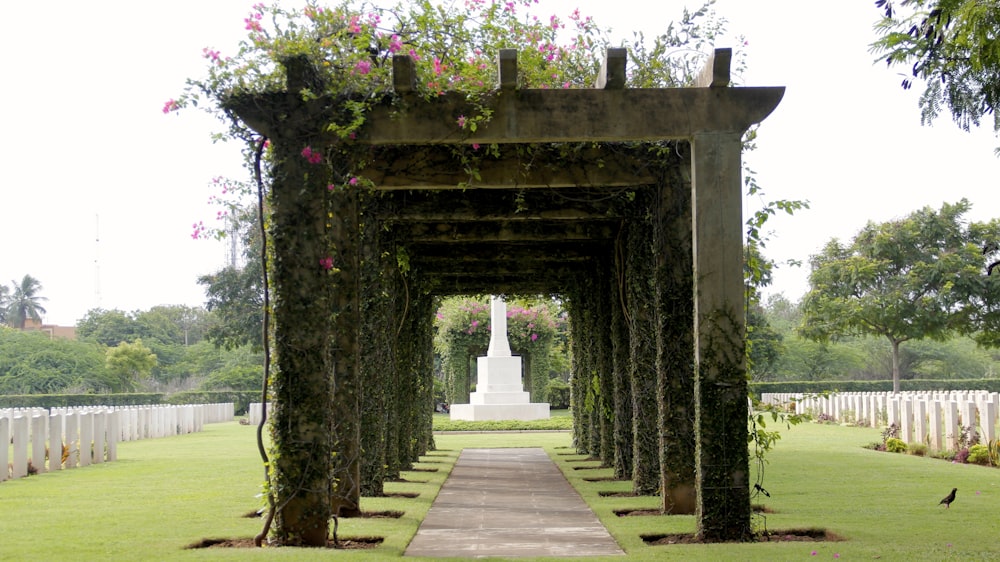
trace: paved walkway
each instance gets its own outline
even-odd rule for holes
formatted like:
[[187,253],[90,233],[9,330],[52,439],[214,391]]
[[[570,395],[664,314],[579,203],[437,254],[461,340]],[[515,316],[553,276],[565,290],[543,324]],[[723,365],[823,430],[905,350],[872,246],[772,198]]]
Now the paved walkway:
[[494,449],[464,449],[406,552],[405,556],[480,558],[485,557],[583,556],[620,555],[625,554],[542,448],[498,448]]

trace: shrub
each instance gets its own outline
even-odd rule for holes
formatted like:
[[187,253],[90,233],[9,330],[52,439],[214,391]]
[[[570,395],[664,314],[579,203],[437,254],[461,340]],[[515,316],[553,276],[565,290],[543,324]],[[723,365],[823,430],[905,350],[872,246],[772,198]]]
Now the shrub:
[[929,455],[933,458],[942,460],[951,461],[955,459],[955,451],[942,450],[944,451],[934,451]]
[[963,448],[956,452],[954,457],[953,462],[962,463],[966,463],[970,453],[970,450],[967,448]]
[[926,456],[928,452],[928,445],[921,443],[910,443],[907,450],[909,454],[917,456]]
[[975,464],[986,465],[990,465],[990,456],[988,446],[981,444],[976,444],[971,446],[968,450],[967,462]]
[[893,437],[886,440],[886,451],[896,453],[901,453],[907,451],[907,444],[902,440],[898,438]]
[[550,379],[546,387],[547,400],[550,405],[550,409],[568,409],[570,398],[570,385],[557,378]]

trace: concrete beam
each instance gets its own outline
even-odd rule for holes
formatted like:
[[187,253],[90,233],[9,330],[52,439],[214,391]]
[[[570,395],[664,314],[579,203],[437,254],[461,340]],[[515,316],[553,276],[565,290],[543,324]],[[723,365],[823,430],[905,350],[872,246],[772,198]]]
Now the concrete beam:
[[784,95],[784,87],[765,88],[695,88],[599,90],[595,89],[537,90],[517,90],[516,95],[499,93],[482,100],[484,106],[493,112],[492,119],[473,132],[459,128],[456,123],[459,116],[476,114],[481,110],[468,102],[464,94],[448,92],[432,100],[406,96],[396,106],[388,101],[372,109],[356,142],[364,144],[458,144],[592,142],[639,142],[689,138],[703,132],[742,133],[752,125],[761,121],[771,113]]

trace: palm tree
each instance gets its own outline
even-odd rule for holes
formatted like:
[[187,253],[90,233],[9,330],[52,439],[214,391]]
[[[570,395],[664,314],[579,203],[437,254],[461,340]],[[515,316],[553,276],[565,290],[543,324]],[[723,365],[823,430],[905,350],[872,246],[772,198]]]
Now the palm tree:
[[7,312],[7,308],[9,303],[9,288],[5,286],[0,285],[0,324],[6,323]]
[[13,291],[6,300],[5,310],[7,323],[11,326],[23,330],[28,318],[41,323],[41,315],[47,311],[39,303],[48,299],[37,294],[42,288],[39,281],[31,276],[26,274],[20,283],[12,281]]

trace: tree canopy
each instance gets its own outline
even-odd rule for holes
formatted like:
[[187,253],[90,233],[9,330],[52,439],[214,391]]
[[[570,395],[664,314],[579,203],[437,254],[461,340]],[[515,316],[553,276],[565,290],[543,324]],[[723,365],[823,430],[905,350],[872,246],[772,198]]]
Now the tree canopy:
[[1000,100],[1000,50],[996,36],[1000,28],[1000,2],[978,0],[878,0],[875,4],[883,10],[884,15],[876,26],[877,39],[870,49],[890,66],[901,65],[910,67],[910,76],[902,81],[902,86],[908,89],[918,80],[926,84],[919,100],[923,123],[927,124],[937,117],[945,105],[956,123],[965,130],[979,125],[983,118],[992,115],[994,131],[1000,131],[1000,116],[995,111]]
[[47,310],[40,304],[48,299],[40,295],[43,286],[36,278],[26,274],[20,282],[13,280],[9,289],[5,287],[0,290],[0,318],[10,326],[20,329],[24,329],[26,324],[29,319],[40,323],[42,320],[41,316]]
[[804,297],[802,334],[822,342],[838,335],[874,335],[885,337],[892,347],[894,389],[899,390],[899,345],[906,341],[925,338],[944,339],[955,333],[967,333],[975,330],[973,319],[978,317],[975,302],[993,302],[992,296],[984,291],[985,261],[982,236],[985,228],[967,224],[963,219],[971,204],[964,199],[954,204],[944,204],[939,211],[926,207],[904,218],[883,223],[869,223],[846,245],[835,239],[830,241],[820,253],[811,257],[810,291]]

